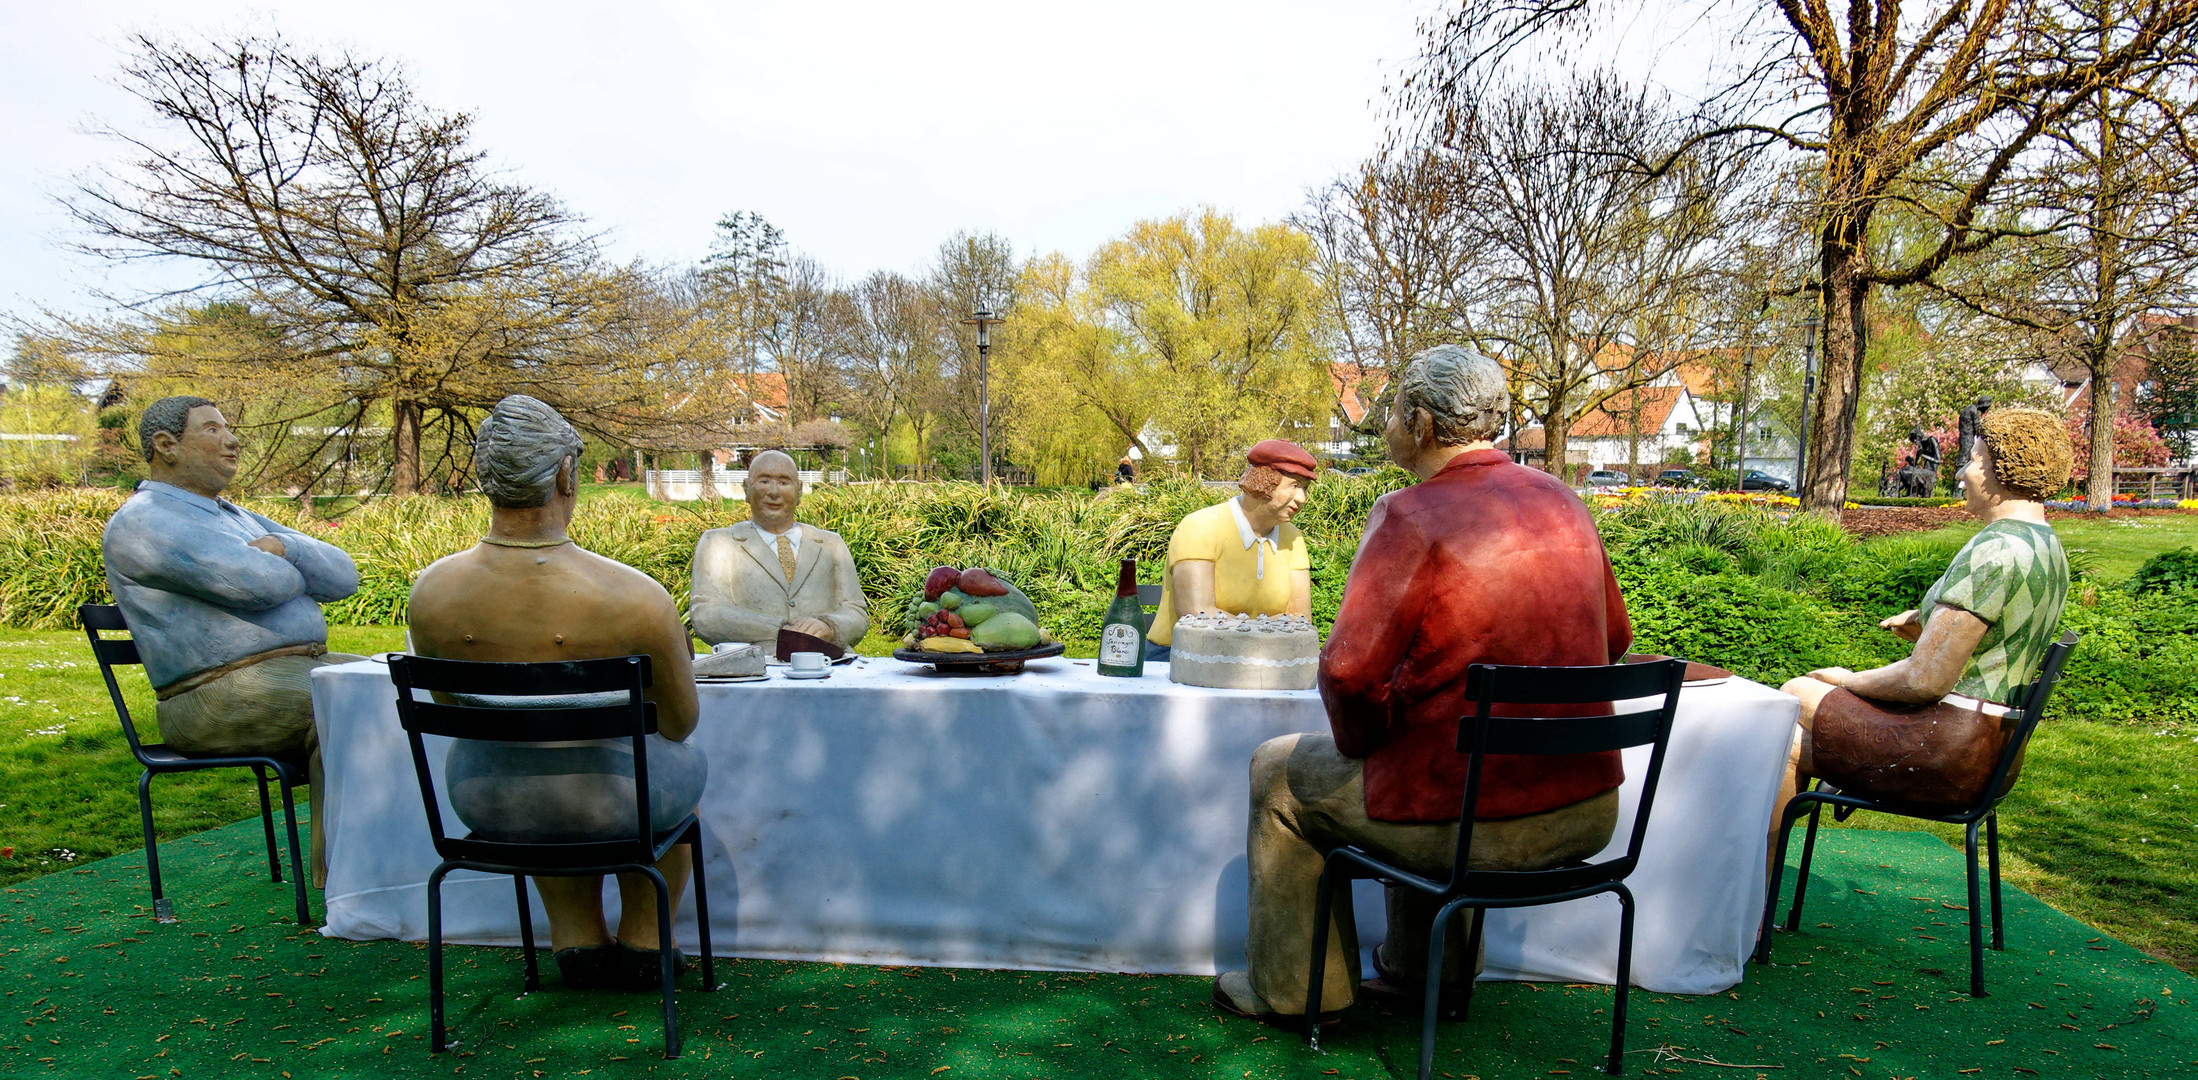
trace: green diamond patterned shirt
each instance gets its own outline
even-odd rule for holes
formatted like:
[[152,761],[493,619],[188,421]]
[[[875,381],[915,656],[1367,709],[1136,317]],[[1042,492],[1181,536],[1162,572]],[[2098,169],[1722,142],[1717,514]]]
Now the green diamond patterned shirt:
[[2020,706],[2009,698],[2035,676],[2055,636],[2070,586],[2070,569],[2058,537],[2048,525],[2005,519],[1987,524],[1959,550],[1946,571],[1927,592],[1918,609],[1918,621],[1925,624],[1940,603],[1969,611],[1989,625],[1953,692],[1996,703]]

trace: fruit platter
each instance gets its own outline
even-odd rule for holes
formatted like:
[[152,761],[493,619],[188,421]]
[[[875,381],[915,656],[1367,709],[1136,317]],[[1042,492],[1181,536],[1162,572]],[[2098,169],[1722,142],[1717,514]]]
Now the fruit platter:
[[906,635],[892,656],[906,662],[930,665],[942,671],[983,674],[1012,674],[1022,670],[1025,661],[1062,654],[1066,647],[1039,628],[1035,608],[1022,590],[982,566],[962,569],[940,565],[928,573],[922,591],[910,603],[903,620]]

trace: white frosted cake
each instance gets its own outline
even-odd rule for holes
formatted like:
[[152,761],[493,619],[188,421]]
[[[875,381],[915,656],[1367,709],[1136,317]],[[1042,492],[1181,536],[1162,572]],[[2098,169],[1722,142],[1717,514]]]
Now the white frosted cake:
[[1212,615],[1184,615],[1174,625],[1170,646],[1170,679],[1175,682],[1206,687],[1243,689],[1305,690],[1316,685],[1321,640],[1309,620],[1301,616]]

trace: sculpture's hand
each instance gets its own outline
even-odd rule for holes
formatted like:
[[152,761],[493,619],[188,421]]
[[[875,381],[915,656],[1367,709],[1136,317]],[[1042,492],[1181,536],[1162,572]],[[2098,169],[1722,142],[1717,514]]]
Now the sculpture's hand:
[[789,629],[837,643],[836,633],[830,624],[815,618],[800,618],[784,624]]
[[1835,686],[1843,686],[1855,675],[1852,670],[1841,667],[1835,667],[1814,670],[1808,673],[1806,677]]
[[1923,626],[1916,618],[1917,610],[1911,609],[1881,621],[1879,626],[1910,642],[1917,641],[1923,630]]
[[278,557],[285,557],[287,549],[283,542],[278,538],[272,535],[264,535],[248,542],[248,546],[267,552]]

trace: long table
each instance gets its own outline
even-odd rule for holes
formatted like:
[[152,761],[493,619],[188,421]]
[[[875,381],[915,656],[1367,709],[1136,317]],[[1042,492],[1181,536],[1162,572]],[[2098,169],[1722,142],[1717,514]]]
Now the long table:
[[[1040,660],[1016,677],[951,676],[884,658],[834,668],[830,679],[700,685],[702,719],[691,741],[708,757],[711,774],[701,806],[714,945],[728,955],[866,963],[1206,974],[1244,966],[1249,755],[1266,738],[1327,728],[1316,692],[1219,691],[1170,683],[1164,664],[1148,664],[1142,679],[1100,678],[1087,661]],[[1641,864],[1629,882],[1639,901],[1634,984],[1656,992],[1713,993],[1741,980],[1764,888],[1766,828],[1798,711],[1793,699],[1748,681],[1685,689]],[[436,862],[385,664],[368,661],[317,669],[312,680],[325,772],[322,808],[328,867],[325,935],[354,939],[425,939],[425,880]],[[1610,983],[1615,979],[1617,900],[1609,896],[1489,915],[1486,977]],[[445,934],[452,942],[517,945],[517,916],[508,879],[457,872],[444,881]],[[1629,751],[1616,846],[1628,835],[1647,754]],[[1383,936],[1378,887],[1364,883],[1355,908],[1366,947]],[[678,937],[693,947],[692,904],[681,908]]]

